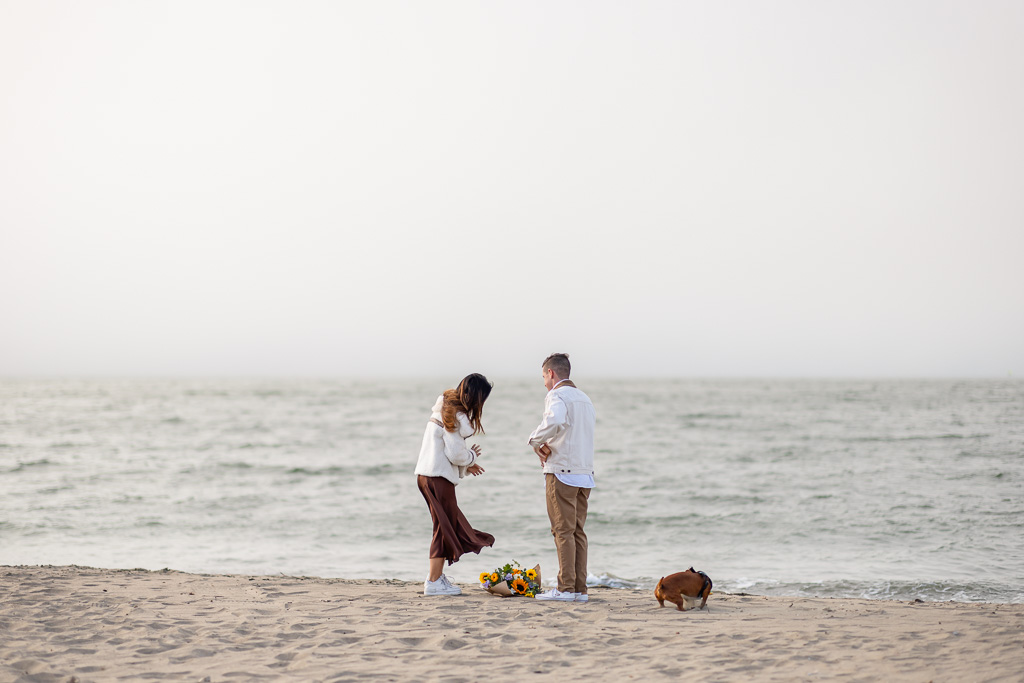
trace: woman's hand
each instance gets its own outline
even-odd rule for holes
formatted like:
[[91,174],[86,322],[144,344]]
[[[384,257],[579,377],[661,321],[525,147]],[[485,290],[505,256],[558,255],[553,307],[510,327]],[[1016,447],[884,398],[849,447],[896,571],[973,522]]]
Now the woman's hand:
[[[484,469],[474,461],[474,463],[468,467],[467,466],[466,472],[474,476],[477,476],[484,473]],[[477,460],[482,454],[481,448],[478,444],[474,444],[469,447],[475,454]]]

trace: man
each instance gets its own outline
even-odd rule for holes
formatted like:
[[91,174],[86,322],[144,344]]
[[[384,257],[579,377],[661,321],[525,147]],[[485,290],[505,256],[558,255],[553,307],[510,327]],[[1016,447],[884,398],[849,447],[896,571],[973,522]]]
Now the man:
[[545,475],[547,509],[559,562],[558,588],[536,595],[537,600],[587,602],[587,537],[584,531],[590,492],[594,485],[593,473],[595,412],[591,400],[569,380],[571,368],[567,354],[555,353],[545,359],[542,365],[542,375],[547,392],[542,422],[529,437],[529,443],[538,455]]

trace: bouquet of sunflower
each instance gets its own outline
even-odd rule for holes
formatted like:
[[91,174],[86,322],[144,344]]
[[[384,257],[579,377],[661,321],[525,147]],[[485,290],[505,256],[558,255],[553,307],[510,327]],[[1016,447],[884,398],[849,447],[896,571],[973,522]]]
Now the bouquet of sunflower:
[[523,569],[516,560],[511,562],[490,572],[481,573],[479,577],[482,587],[490,593],[504,597],[508,597],[520,595],[529,597],[533,597],[540,591],[541,581],[541,574],[539,564],[530,569]]

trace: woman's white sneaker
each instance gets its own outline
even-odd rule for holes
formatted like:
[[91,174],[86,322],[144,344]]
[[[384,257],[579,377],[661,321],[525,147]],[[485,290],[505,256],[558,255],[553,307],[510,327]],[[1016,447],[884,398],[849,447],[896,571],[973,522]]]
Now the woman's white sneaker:
[[425,580],[424,585],[424,595],[460,595],[462,592],[460,588],[451,583],[443,573],[436,581]]
[[549,601],[575,601],[577,594],[572,592],[562,592],[556,589],[551,589],[551,590],[536,595],[534,599]]

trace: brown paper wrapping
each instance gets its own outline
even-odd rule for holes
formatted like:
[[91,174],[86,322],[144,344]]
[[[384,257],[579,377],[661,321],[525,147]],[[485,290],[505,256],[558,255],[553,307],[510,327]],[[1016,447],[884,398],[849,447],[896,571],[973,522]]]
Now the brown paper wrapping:
[[[509,587],[507,581],[500,581],[496,584],[484,589],[493,595],[497,595],[501,597],[514,597],[518,594],[513,593]],[[541,583],[541,571],[539,563],[533,568],[537,574],[537,582],[539,586]]]

